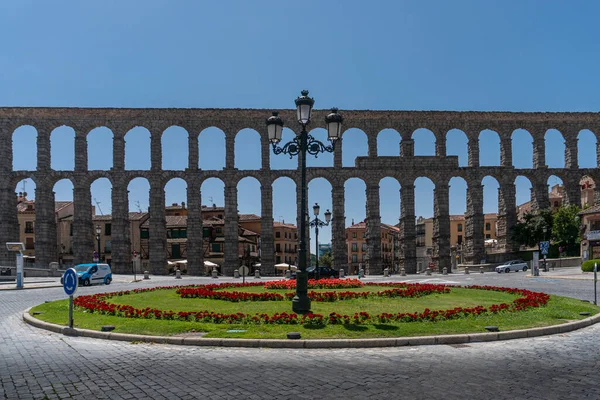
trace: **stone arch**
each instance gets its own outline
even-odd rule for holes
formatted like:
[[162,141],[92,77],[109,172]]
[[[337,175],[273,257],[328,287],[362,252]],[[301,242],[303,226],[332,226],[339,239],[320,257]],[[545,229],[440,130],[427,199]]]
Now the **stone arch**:
[[112,214],[112,191],[113,185],[109,177],[97,177],[92,180],[89,186],[90,190],[90,195],[92,202],[92,206],[94,210],[94,215],[108,215]]
[[368,156],[368,138],[365,132],[356,128],[351,128],[344,131],[342,135],[342,167],[355,167],[357,157],[363,157]]
[[149,206],[150,180],[146,177],[142,176],[135,176],[126,182],[129,195],[128,196],[128,208],[129,212],[148,212]]
[[30,171],[35,171],[37,168],[37,139],[38,133],[35,127],[31,125],[21,125],[12,132],[12,169],[15,171],[19,170]]
[[125,141],[125,170],[151,170],[151,133],[147,128],[140,126],[136,126],[126,132],[124,137]]
[[366,182],[361,177],[350,177],[344,181],[345,196],[346,224],[347,227],[351,225],[353,220],[357,223],[364,220],[366,217],[365,207],[366,201]]
[[453,176],[449,182],[449,199],[450,215],[462,215],[466,214],[467,206],[466,200],[467,192],[467,182],[465,178],[460,176]]
[[297,265],[298,238],[297,215],[297,189],[295,180],[287,176],[280,176],[273,180],[272,184],[272,195],[273,201],[272,216],[274,223],[274,259],[276,265],[283,262]]
[[378,156],[400,156],[400,149],[402,137],[398,131],[390,128],[380,130],[377,135],[377,152]]
[[89,131],[86,136],[87,144],[87,148],[88,162],[87,166],[88,170],[110,170],[113,166],[113,142],[114,136],[112,130],[104,126],[100,126]]
[[198,140],[199,152],[199,163],[198,167],[204,170],[220,170],[225,168],[226,164],[226,139],[224,131],[217,127],[212,126],[204,129],[200,132]]
[[464,167],[468,166],[468,138],[464,131],[457,129],[450,129],[446,134],[446,154],[449,156],[454,155],[458,156],[459,167]]
[[497,179],[491,175],[486,175],[481,182],[483,186],[483,201],[484,223],[483,228],[484,242],[484,246],[487,252],[496,252],[498,241],[498,224],[499,204],[499,193],[500,185]]
[[483,129],[479,134],[478,140],[479,142],[479,166],[500,166],[500,138],[497,132],[489,129]]
[[530,132],[524,129],[519,128],[519,129],[514,130],[511,136],[512,148],[512,165],[516,168],[533,168],[533,138]]
[[259,132],[253,129],[245,128],[235,134],[235,160],[234,158],[235,168],[242,170],[257,170],[261,169],[261,164],[262,160],[261,153],[261,138]]
[[[288,170],[297,169],[298,165],[298,156],[290,157],[289,155],[281,154],[275,154],[271,149],[273,145],[269,145],[270,169],[273,170]],[[296,137],[296,133],[289,128],[284,126],[282,133],[282,137],[281,142],[277,145],[280,147],[291,141]]]
[[561,132],[556,129],[548,129],[544,135],[545,147],[545,155],[546,165],[550,168],[565,168],[565,140]]
[[579,185],[581,189],[581,205],[582,209],[588,208],[596,204],[600,201],[600,194],[599,189],[597,185],[598,180],[597,177],[588,174],[581,176],[579,181]]
[[177,170],[182,171],[189,167],[188,163],[189,157],[189,134],[187,130],[180,126],[176,125],[172,125],[163,131],[161,137],[162,167],[163,170]]
[[579,168],[598,168],[597,152],[597,148],[598,144],[596,135],[592,131],[588,129],[582,129],[578,134],[577,138],[578,160],[577,159]]
[[532,182],[527,176],[523,175],[516,176],[514,181],[515,187],[515,197],[517,209],[517,218],[522,219],[523,215],[532,211],[531,204],[532,197],[531,199]]
[[[313,221],[315,218],[313,207],[317,202],[320,207],[320,211],[318,218],[323,221],[325,220],[324,215],[327,209],[331,212],[333,210],[332,185],[326,177],[317,177],[310,180],[308,184],[307,203],[309,220]],[[319,244],[331,243],[331,224],[328,226],[319,228]],[[306,226],[309,231],[310,243],[309,249],[312,251],[310,252],[318,255],[316,245],[317,245],[315,231],[314,227]]]
[[61,125],[53,129],[50,136],[50,161],[51,169],[58,171],[74,171],[75,167],[75,130],[71,127],[65,125]]
[[563,203],[564,199],[564,184],[563,179],[555,174],[551,174],[548,178],[546,182],[548,186],[549,196],[550,208],[554,211],[560,207]]
[[414,156],[436,156],[436,137],[434,133],[430,130],[426,128],[419,128],[412,133],[411,137],[414,141]]
[[379,179],[379,194],[380,200],[379,211],[381,218],[381,222],[393,226],[399,224],[400,218],[400,209],[401,203],[400,195],[401,185],[396,177],[387,176]]
[[202,196],[201,194],[202,207],[206,206],[206,208],[219,208],[221,212],[221,219],[223,218],[224,198],[225,182],[221,178],[217,177],[209,177],[201,181],[200,185]]
[[433,180],[429,177],[421,175],[415,179],[414,183],[415,189],[415,214],[417,217],[422,216],[425,218],[433,217],[433,191],[436,186]]
[[256,176],[246,176],[237,181],[237,189],[238,211],[241,214],[254,214],[260,216],[261,214],[261,182]]

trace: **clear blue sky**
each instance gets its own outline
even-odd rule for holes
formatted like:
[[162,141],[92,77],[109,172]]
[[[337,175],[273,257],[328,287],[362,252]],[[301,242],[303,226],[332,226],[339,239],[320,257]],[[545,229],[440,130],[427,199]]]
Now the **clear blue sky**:
[[[186,1],[113,1],[95,2],[69,1],[38,2],[21,0],[0,5],[0,106],[292,108],[300,89],[308,88],[316,101],[315,108],[418,110],[600,111],[599,45],[597,25],[600,3],[593,1],[371,1],[228,1],[208,2]],[[200,167],[218,169],[224,165],[223,137],[214,129],[200,134]],[[15,169],[35,169],[35,130],[24,126],[14,135]],[[274,184],[274,219],[295,222],[295,185],[285,179]],[[113,161],[109,131],[101,128],[90,134],[90,169],[108,169]],[[143,128],[127,133],[127,168],[149,168],[149,142]],[[63,127],[52,135],[53,169],[72,169],[73,132]],[[186,133],[172,127],[164,137],[164,160],[166,168],[185,168],[182,148],[187,150]],[[399,185],[389,178],[381,182],[381,221],[394,225],[399,219]],[[238,168],[259,168],[258,136],[251,131],[240,133],[236,145]],[[346,223],[364,219],[364,183],[354,180],[346,185]],[[249,178],[239,184],[239,212],[260,214],[259,184]],[[352,165],[356,156],[366,154],[366,140],[361,131],[349,131],[344,137],[344,165]],[[416,216],[432,216],[432,184],[421,178],[417,183]],[[531,140],[522,131],[514,136],[514,161],[516,167],[531,166]],[[486,131],[481,136],[481,164],[499,165],[498,138]],[[557,132],[547,133],[547,165],[563,166],[564,142]],[[329,185],[321,180],[310,183],[309,204],[319,201],[323,211],[332,206]],[[588,132],[581,135],[579,165],[595,167],[595,136]],[[451,213],[464,213],[466,184],[456,179],[451,182]],[[136,180],[130,184],[130,207],[133,212],[137,201],[146,210],[148,202],[148,183]],[[466,164],[466,136],[453,131],[448,138],[448,154],[458,154],[462,165]],[[222,183],[210,180],[202,187],[203,203],[223,204]],[[392,131],[382,133],[379,140],[380,155],[398,155],[398,134]],[[98,180],[91,188],[104,213],[111,213],[109,184]],[[485,178],[485,212],[497,212],[497,182]],[[173,181],[167,185],[166,203],[185,201],[185,183]],[[416,133],[416,154],[433,154],[433,137],[426,131]],[[72,199],[72,184],[63,180],[55,186],[57,200]],[[517,179],[517,203],[529,201],[528,180]],[[273,168],[288,168],[297,164],[281,155],[271,157]],[[331,155],[308,161],[310,165],[333,165]],[[321,242],[330,241],[330,230],[321,230]],[[560,183],[557,177],[549,179],[550,184]],[[31,180],[26,191],[34,193]]]

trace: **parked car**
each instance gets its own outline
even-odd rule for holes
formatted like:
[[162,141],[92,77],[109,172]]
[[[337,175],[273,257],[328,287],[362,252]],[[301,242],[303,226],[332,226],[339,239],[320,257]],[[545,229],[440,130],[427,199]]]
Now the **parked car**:
[[527,271],[528,267],[527,263],[525,261],[521,260],[512,260],[500,265],[495,268],[496,272],[500,273],[504,272],[507,273],[511,271],[523,271],[523,272]]
[[[339,278],[339,271],[326,266],[319,266],[318,275],[319,279]],[[316,272],[316,266],[307,267],[308,279],[317,279]],[[296,271],[291,274],[291,279],[296,279]]]
[[[80,285],[87,286],[94,284],[102,284],[109,285],[112,280],[112,272],[109,264],[95,263],[89,264],[79,264],[73,267],[77,274]],[[64,273],[60,281],[62,285],[64,281]]]

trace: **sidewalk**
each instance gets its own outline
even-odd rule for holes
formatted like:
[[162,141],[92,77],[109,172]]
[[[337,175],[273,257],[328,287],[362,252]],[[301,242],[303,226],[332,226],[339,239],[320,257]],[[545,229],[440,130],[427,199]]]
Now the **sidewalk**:
[[532,276],[530,272],[525,277],[535,279],[544,278],[560,279],[583,280],[593,280],[594,276],[593,272],[582,272],[580,268],[570,267],[566,268],[556,268],[554,271],[551,267],[547,273],[540,269],[540,276]]

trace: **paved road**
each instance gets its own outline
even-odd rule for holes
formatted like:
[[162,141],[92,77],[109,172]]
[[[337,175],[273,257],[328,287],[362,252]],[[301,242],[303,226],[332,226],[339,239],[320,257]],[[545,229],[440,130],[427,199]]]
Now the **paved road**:
[[[465,345],[367,349],[322,350],[202,348],[149,344],[140,344],[69,337],[32,328],[22,322],[22,311],[28,307],[49,300],[65,298],[61,288],[51,287],[18,291],[0,289],[0,396],[9,399],[134,399],[138,398],[163,399],[336,399],[400,399],[600,399],[600,324],[573,333],[537,338]],[[411,276],[407,279],[457,282],[461,284],[491,284],[531,288],[590,300],[594,289],[590,281],[544,278],[525,278],[523,273],[507,274],[480,274],[423,277]],[[171,278],[155,278],[150,281],[131,283],[129,277],[117,277],[111,290],[178,282]],[[186,278],[183,283],[215,281]],[[84,288],[86,292],[103,291],[105,287]]]

